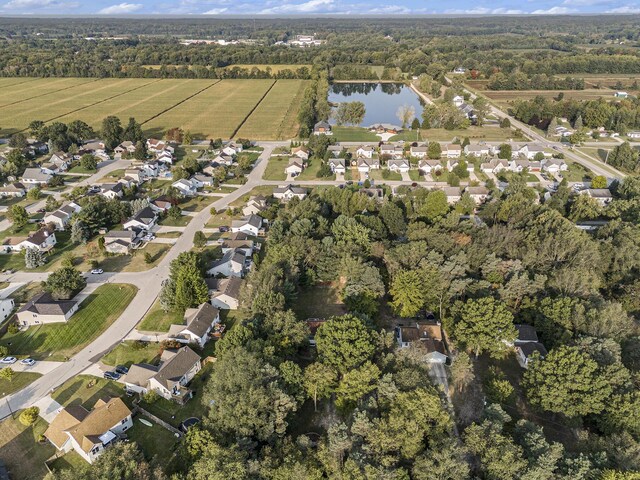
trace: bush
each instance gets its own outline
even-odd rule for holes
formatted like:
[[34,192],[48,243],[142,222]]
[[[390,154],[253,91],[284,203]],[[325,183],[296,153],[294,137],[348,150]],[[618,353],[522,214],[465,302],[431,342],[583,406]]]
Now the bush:
[[161,343],[161,348],[162,350],[173,349],[177,349],[182,348],[183,344],[176,340],[163,340]]
[[132,348],[134,350],[140,350],[144,349],[148,346],[148,342],[142,341],[143,340],[138,340],[134,342],[133,341]]
[[211,215],[214,216],[218,213],[215,207],[211,207],[210,212]]
[[145,252],[144,255],[144,260],[145,264],[149,264],[153,263],[153,258],[151,254],[149,252]]
[[15,372],[11,367],[7,367],[0,370],[0,379],[6,380],[10,382],[13,378],[15,374]]
[[[9,353],[9,351],[7,347],[2,345],[1,347],[0,345],[0,357],[4,357],[8,355]],[[15,325],[15,323],[12,323],[12,325]],[[11,328],[11,325],[10,326]]]
[[38,419],[39,411],[38,407],[33,406],[26,409],[22,411],[19,417],[19,420],[23,425],[28,426],[32,425]]
[[[17,323],[13,322],[11,322],[8,326],[8,333],[13,334],[15,334],[19,332],[19,327]],[[1,348],[4,348],[6,351],[6,347],[0,347],[0,356],[5,356],[8,354],[6,353],[2,353]]]
[[160,395],[155,391],[151,390],[142,396],[144,402],[148,404],[152,404],[156,402],[160,399]]

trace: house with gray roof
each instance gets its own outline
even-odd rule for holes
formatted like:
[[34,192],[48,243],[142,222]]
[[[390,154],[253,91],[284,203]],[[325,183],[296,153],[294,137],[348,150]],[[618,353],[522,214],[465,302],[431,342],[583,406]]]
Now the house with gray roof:
[[243,277],[247,268],[247,258],[250,262],[250,257],[247,257],[243,251],[239,249],[234,248],[227,251],[222,258],[213,262],[207,271],[210,276],[222,275],[226,277]]
[[67,322],[78,309],[79,303],[72,300],[55,300],[48,291],[37,295],[19,309],[16,315],[20,325],[29,326],[51,323],[62,323]]
[[242,287],[243,281],[240,277],[230,277],[223,279],[216,279],[214,278],[206,279],[211,297],[211,302],[216,308],[235,310],[239,307],[240,292]]
[[26,168],[21,178],[21,183],[28,189],[38,186],[46,185],[50,182],[53,177],[53,175],[44,172],[39,168]]
[[197,344],[201,349],[209,341],[211,331],[220,323],[220,314],[219,309],[209,303],[204,303],[196,308],[188,308],[184,314],[184,325],[179,325],[175,324],[170,327],[168,335],[172,339],[185,344]]

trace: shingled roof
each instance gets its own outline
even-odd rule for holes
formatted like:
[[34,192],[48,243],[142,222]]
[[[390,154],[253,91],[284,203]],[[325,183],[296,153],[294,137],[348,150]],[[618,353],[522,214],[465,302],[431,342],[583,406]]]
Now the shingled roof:
[[70,300],[64,300],[60,301],[53,299],[50,293],[44,292],[36,296],[22,307],[19,312],[27,311],[43,315],[64,315],[74,308],[77,302]]

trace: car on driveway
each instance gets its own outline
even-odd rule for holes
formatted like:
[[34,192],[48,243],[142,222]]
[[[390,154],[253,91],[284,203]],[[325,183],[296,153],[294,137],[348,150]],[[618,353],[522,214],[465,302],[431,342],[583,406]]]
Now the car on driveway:
[[35,360],[30,358],[27,358],[20,361],[20,364],[24,365],[31,366],[35,365],[36,361]]
[[104,273],[103,269],[93,269],[92,271],[91,269],[91,274],[102,274]]
[[220,233],[230,232],[229,231],[229,227],[225,226],[220,226],[218,229]]
[[13,364],[18,360],[14,357],[8,356],[6,357],[5,357],[0,360],[0,364]]
[[145,235],[142,239],[143,241],[147,241],[148,242],[153,241],[156,237],[156,236],[152,234],[147,234],[149,235]]
[[103,377],[108,380],[110,380],[117,381],[122,376],[114,371],[106,371],[108,372],[104,372]]
[[129,370],[126,366],[121,365],[117,365],[115,369],[115,372],[121,375],[125,375],[127,374]]

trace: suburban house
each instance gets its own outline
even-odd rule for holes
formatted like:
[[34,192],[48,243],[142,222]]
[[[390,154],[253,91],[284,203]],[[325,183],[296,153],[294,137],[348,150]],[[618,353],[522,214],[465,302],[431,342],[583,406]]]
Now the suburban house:
[[133,364],[123,380],[127,390],[144,394],[150,391],[154,391],[167,400],[173,400],[182,404],[192,397],[193,392],[185,387],[201,369],[201,359],[191,348],[185,346],[177,350],[164,350],[161,356],[160,362],[157,366],[146,364]]
[[220,321],[220,311],[209,303],[204,303],[196,308],[188,308],[185,312],[184,316],[185,324],[181,325],[174,324],[170,327],[168,335],[172,339],[182,343],[191,344],[197,344],[201,349],[208,342],[211,332]]
[[14,183],[9,183],[0,188],[0,196],[7,197],[24,197],[27,190],[23,184],[18,182],[12,182]]
[[11,298],[0,299],[0,321],[6,320],[12,313],[15,306],[14,300]]
[[331,125],[327,122],[323,121],[319,121],[314,125],[313,130],[313,134],[316,135],[320,135],[322,134],[327,135],[331,135],[333,134]]
[[171,153],[174,153],[174,148],[165,141],[151,138],[146,141],[147,151],[154,153],[159,153],[165,150]]
[[586,195],[596,200],[600,206],[605,206],[609,204],[613,199],[613,197],[609,189],[587,189],[580,191],[580,195]]
[[222,275],[226,277],[243,277],[245,272],[245,267],[247,258],[243,250],[236,249],[230,249],[224,254],[222,258],[213,262],[207,272],[207,274],[211,276]]
[[444,191],[447,197],[447,202],[450,204],[454,204],[458,202],[461,198],[461,191],[460,187],[444,187],[442,190]]
[[291,158],[288,164],[285,168],[285,173],[290,176],[294,177],[302,173],[304,166],[303,162],[296,158]]
[[357,162],[357,167],[359,172],[364,173],[368,173],[371,169],[380,169],[380,163],[379,159],[367,158],[359,158]]
[[374,147],[367,145],[359,147],[356,151],[356,153],[357,157],[361,157],[365,158],[370,159],[372,158],[375,151]]
[[426,157],[428,153],[428,147],[425,145],[421,145],[419,146],[411,146],[410,149],[410,155],[413,157],[417,158],[422,159]]
[[222,238],[218,240],[223,254],[227,253],[228,250],[235,249],[243,252],[247,256],[251,256],[257,248],[256,247],[257,243],[250,239],[250,236],[242,232],[235,233],[232,233],[228,238]]
[[395,334],[396,340],[400,348],[406,348],[412,346],[416,348],[420,348],[423,352],[422,358],[425,362],[445,364],[448,359],[442,337],[441,327],[439,323],[423,322],[416,322],[409,325],[400,325],[395,328]]
[[104,142],[100,140],[92,140],[84,143],[81,148],[82,152],[101,156],[106,154],[106,146]]
[[163,150],[156,152],[155,157],[156,160],[161,163],[166,164],[172,165],[174,160],[173,150],[163,149]]
[[23,326],[28,326],[45,324],[50,323],[63,323],[68,321],[78,308],[78,303],[72,300],[56,300],[47,292],[43,292],[33,298],[18,310],[16,315],[19,324]]
[[149,206],[147,206],[134,215],[123,224],[123,228],[126,230],[145,230],[149,231],[156,225],[157,215],[155,211]]
[[230,166],[234,163],[234,157],[226,154],[224,153],[219,153],[212,161],[212,165],[213,163],[214,168],[221,165]]
[[480,167],[482,172],[487,173],[492,173],[494,174],[509,170],[509,161],[502,159],[493,159],[488,162],[482,163]]
[[640,131],[631,131],[627,133],[627,137],[635,139],[640,138]]
[[552,159],[546,159],[542,161],[542,169],[552,174],[556,174],[560,172],[568,170],[568,166],[563,160],[559,159],[555,159],[551,158]]
[[443,168],[440,160],[423,160],[418,161],[418,167],[419,171],[423,174],[428,175]]
[[169,210],[173,204],[170,198],[166,196],[162,195],[157,198],[151,201],[150,204],[151,208],[157,212],[165,212]]
[[233,142],[229,142],[223,147],[221,151],[227,155],[232,156],[242,152],[243,148],[242,144],[237,143]]
[[327,147],[327,151],[330,152],[333,157],[339,157],[342,153],[344,149],[342,146],[338,145],[330,145]]
[[41,252],[47,252],[55,246],[57,242],[54,231],[48,227],[43,227],[29,235],[26,239],[16,246],[17,251],[28,248],[38,249]]
[[54,176],[48,173],[44,173],[40,168],[26,168],[21,178],[21,183],[25,185],[27,189],[37,186],[47,185]]
[[44,216],[43,223],[48,225],[51,224],[56,228],[54,229],[61,231],[65,229],[69,222],[73,214],[80,212],[81,206],[73,202],[69,202],[57,210]]
[[119,183],[105,183],[100,186],[100,194],[105,197],[112,200],[114,199],[121,198],[124,194],[124,184],[117,182]]
[[50,424],[44,435],[58,450],[66,453],[72,450],[76,451],[84,460],[91,464],[103,453],[105,448],[118,440],[119,436],[133,426],[132,412],[120,398],[112,398],[106,400],[100,399],[96,402],[92,411],[88,411],[80,405],[70,405],[61,410]]
[[305,188],[292,186],[293,185],[286,185],[286,186],[274,188],[273,193],[273,197],[286,202],[294,198],[302,199],[306,198],[307,194],[307,190]]
[[308,160],[310,155],[310,150],[304,145],[300,145],[302,146],[295,147],[291,150],[291,154],[296,157],[297,157],[302,160]]
[[454,144],[447,144],[443,152],[441,153],[447,158],[456,158],[461,156],[462,152],[462,148],[460,145]]
[[240,291],[243,281],[240,277],[231,276],[231,277],[222,279],[208,278],[206,281],[209,288],[209,292],[211,296],[211,304],[217,308],[234,310],[238,309],[239,303]]
[[136,149],[136,145],[133,142],[129,141],[124,141],[116,147],[115,146],[114,152],[121,155],[124,154],[131,154],[135,153]]
[[531,163],[533,163],[526,159],[520,159],[516,160],[511,160],[509,163],[509,169],[514,172],[519,173],[530,170],[531,164]]
[[212,187],[214,182],[213,178],[204,174],[196,173],[188,180],[195,185],[197,189],[205,187]]
[[180,179],[173,183],[172,182],[172,187],[176,189],[181,195],[186,196],[197,196],[197,187],[194,183],[187,179]]
[[490,151],[489,147],[486,145],[467,145],[464,149],[465,154],[469,156],[478,157],[485,156],[489,155]]
[[136,233],[132,230],[116,230],[107,232],[104,236],[104,245],[106,252],[114,254],[129,254],[131,250],[135,248],[140,242],[137,238]]
[[231,230],[233,233],[237,232],[241,232],[245,233],[249,235],[258,236],[260,232],[263,228],[263,219],[259,215],[252,214],[239,220],[233,220],[231,224]]
[[469,186],[465,188],[465,192],[469,194],[476,204],[480,204],[484,202],[489,195],[489,191],[486,187],[482,186]]
[[328,165],[333,173],[338,174],[346,174],[345,160],[340,158],[333,158],[328,160]]
[[246,216],[258,214],[268,208],[268,204],[266,198],[260,195],[250,197],[247,203],[242,210],[244,215]]
[[458,96],[454,96],[452,100],[453,104],[458,108],[463,104],[465,103],[464,100],[465,99],[461,96],[457,95]]
[[517,332],[517,336],[513,345],[515,349],[518,362],[522,368],[528,368],[530,359],[534,352],[539,352],[542,359],[547,355],[547,351],[543,344],[538,341],[538,337],[535,328],[529,325],[521,324],[523,325],[515,325]]
[[47,163],[55,166],[60,171],[66,171],[71,163],[73,162],[73,157],[71,154],[59,151],[52,155],[49,159]]
[[392,159],[387,162],[387,167],[390,171],[395,172],[404,173],[408,173],[410,169],[410,164],[408,160],[404,159]]
[[379,147],[380,155],[386,155],[391,157],[394,159],[398,159],[402,158],[404,154],[404,150],[402,146],[395,145],[389,144],[384,144]]

